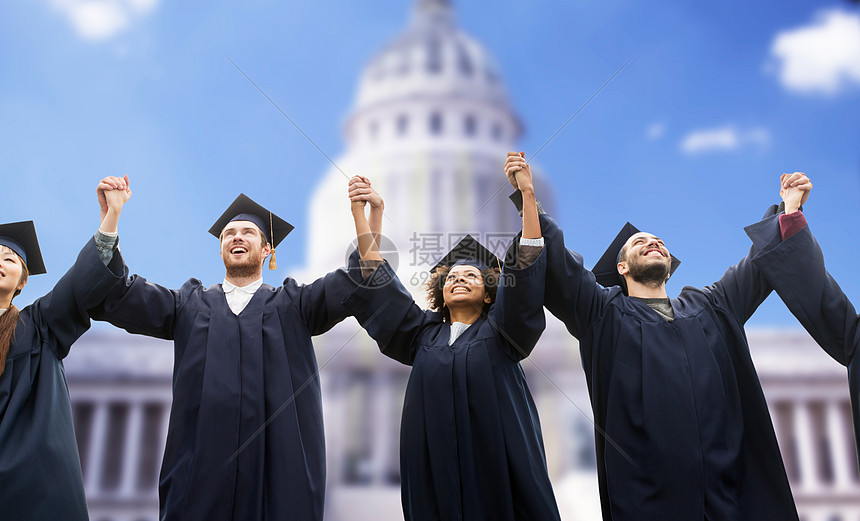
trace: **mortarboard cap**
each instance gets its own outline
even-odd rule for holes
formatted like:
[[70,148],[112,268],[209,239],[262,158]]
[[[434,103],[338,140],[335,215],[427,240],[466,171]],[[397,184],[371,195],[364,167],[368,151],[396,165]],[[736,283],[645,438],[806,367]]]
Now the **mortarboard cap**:
[[[621,286],[626,291],[626,285],[623,278],[617,271],[618,258],[622,248],[630,237],[641,231],[627,221],[610,245],[595,265],[592,270],[598,283],[607,288],[613,286]],[[682,262],[670,254],[671,260],[670,277]]]
[[434,271],[442,266],[446,266],[451,267],[459,265],[468,265],[476,267],[482,271],[494,267],[502,268],[499,259],[491,252],[470,235],[467,234],[464,238],[459,241],[430,271]]
[[249,221],[254,223],[261,231],[271,245],[272,249],[269,265],[270,270],[278,269],[275,258],[275,248],[294,228],[293,226],[254,201],[245,195],[241,193],[211,227],[209,233],[220,239],[222,231],[227,224],[234,221]]
[[0,244],[9,248],[15,252],[23,261],[30,275],[44,274],[46,271],[38,241],[33,221],[18,222],[0,225]]

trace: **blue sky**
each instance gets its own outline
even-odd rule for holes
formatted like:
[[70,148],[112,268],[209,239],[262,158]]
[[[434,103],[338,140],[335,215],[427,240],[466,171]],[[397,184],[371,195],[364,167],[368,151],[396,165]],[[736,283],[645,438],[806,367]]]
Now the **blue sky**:
[[[102,176],[129,174],[134,192],[120,224],[122,250],[132,270],[173,288],[192,276],[213,284],[224,277],[217,244],[205,231],[239,192],[246,192],[298,227],[279,250],[279,273],[264,275],[271,284],[305,263],[307,200],[329,163],[241,75],[226,58],[234,59],[330,156],[343,152],[340,124],[350,108],[362,65],[408,24],[413,1],[352,2],[331,0],[313,2],[185,0],[15,0],[0,7],[0,130],[1,222],[35,219],[50,274],[34,278],[16,303],[23,306],[50,289],[99,223],[94,188]],[[860,7],[847,1],[765,3],[607,0],[602,2],[453,1],[459,25],[489,49],[501,68],[513,103],[527,129],[519,148],[532,154],[632,55],[633,61],[535,160],[554,188],[557,215],[571,246],[593,263],[625,220],[658,234],[684,263],[668,288],[673,296],[685,285],[708,285],[746,253],[749,243],[741,228],[756,221],[777,196],[779,173],[805,170],[816,184],[805,212],[826,254],[828,266],[847,293],[860,305],[860,282],[855,265],[860,253],[860,236],[856,234],[860,170]],[[762,327],[796,325],[777,298],[771,297],[749,324]]]

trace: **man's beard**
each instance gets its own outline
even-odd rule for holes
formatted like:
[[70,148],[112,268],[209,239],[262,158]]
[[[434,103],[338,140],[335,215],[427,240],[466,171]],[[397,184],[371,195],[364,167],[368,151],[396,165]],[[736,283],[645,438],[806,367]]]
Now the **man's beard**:
[[250,251],[245,260],[241,261],[234,261],[231,259],[225,259],[225,264],[227,276],[231,278],[247,278],[255,275],[261,270],[262,262],[262,255],[253,255]]
[[657,287],[665,283],[669,275],[670,265],[665,262],[629,262],[628,266],[631,277],[636,282],[643,285]]

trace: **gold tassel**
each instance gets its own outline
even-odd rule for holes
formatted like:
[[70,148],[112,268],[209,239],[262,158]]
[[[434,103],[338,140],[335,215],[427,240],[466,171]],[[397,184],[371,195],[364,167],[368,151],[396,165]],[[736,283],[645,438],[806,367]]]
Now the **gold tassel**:
[[[271,249],[271,254],[268,268],[271,272],[271,270],[277,270],[276,254],[274,244]],[[269,212],[270,220],[270,237],[273,245],[274,243],[274,238],[273,219],[272,214],[273,213]]]

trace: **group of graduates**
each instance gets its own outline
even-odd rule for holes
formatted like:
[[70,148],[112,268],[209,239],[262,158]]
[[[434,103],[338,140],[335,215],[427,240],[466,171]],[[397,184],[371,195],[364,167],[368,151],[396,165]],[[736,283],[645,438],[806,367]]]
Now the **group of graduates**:
[[600,497],[604,521],[798,520],[798,516],[761,386],[750,356],[743,325],[774,288],[816,341],[835,359],[848,367],[856,433],[858,429],[858,375],[854,354],[860,340],[860,317],[825,269],[823,257],[800,209],[813,185],[798,172],[780,177],[781,206],[772,206],[761,221],[745,229],[753,244],[747,256],[711,285],[700,289],[685,287],[677,298],[669,299],[664,286],[678,264],[661,239],[627,224],[591,271],[579,255],[566,248],[561,229],[537,203],[530,169],[522,153],[510,152],[504,170],[515,191],[511,198],[521,215],[523,229],[502,261],[468,235],[433,268],[426,289],[429,310],[421,309],[379,252],[384,202],[366,177],[352,177],[347,188],[359,246],[346,265],[305,286],[288,277],[278,288],[262,283],[263,263],[293,227],[242,194],[209,230],[219,240],[226,273],[223,283],[206,287],[195,278],[172,291],[130,273],[118,249],[117,223],[131,192],[127,178],[107,177],[97,185],[102,224],[52,291],[21,310],[11,304],[31,276],[45,272],[32,221],[0,226],[0,520],[88,520],[63,361],[74,341],[99,319],[133,333],[174,340],[173,401],[159,484],[161,521],[322,521],[325,481],[325,448],[319,373],[311,339],[353,315],[387,356],[412,367],[403,406],[400,442],[403,513],[408,521],[492,521],[561,520],[548,474],[539,418],[520,363],[530,354],[545,327],[544,306],[577,338],[593,410]]

